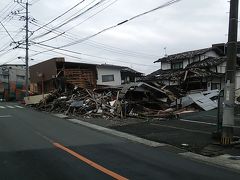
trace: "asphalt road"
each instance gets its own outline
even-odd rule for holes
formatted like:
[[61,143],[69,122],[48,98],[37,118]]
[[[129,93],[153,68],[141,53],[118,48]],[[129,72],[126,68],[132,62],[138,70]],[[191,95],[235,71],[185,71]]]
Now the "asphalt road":
[[13,179],[20,180],[36,180],[41,179],[48,180],[55,180],[104,179],[162,179],[166,180],[171,179],[192,179],[196,180],[229,179],[239,179],[240,175],[232,171],[223,168],[217,167],[186,159],[177,154],[177,150],[166,147],[153,148],[128,141],[124,139],[105,134],[82,126],[71,123],[45,113],[39,112],[26,108],[22,108],[12,103],[0,103],[0,180],[9,180]]

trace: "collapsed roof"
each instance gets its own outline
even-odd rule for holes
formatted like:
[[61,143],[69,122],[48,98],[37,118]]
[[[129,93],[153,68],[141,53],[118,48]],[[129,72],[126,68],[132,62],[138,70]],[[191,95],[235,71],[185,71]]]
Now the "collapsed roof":
[[217,48],[206,48],[202,49],[190,51],[174,54],[167,56],[164,57],[159,59],[153,63],[162,62],[169,62],[181,60],[186,59],[193,58],[197,56],[202,55],[208,52],[213,51],[217,52],[218,54],[222,54],[221,50]]

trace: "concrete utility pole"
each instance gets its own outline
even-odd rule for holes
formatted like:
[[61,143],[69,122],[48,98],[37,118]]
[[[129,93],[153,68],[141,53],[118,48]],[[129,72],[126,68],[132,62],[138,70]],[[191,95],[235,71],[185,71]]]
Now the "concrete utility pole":
[[29,95],[28,91],[29,91],[29,63],[29,39],[28,32],[29,18],[28,13],[29,15],[29,5],[28,0],[25,1],[27,2],[23,2],[23,0],[14,0],[14,2],[16,2],[20,4],[24,4],[25,6],[26,11],[26,15],[25,19],[26,23],[25,27],[26,29],[26,38],[25,36],[26,45],[25,50],[26,48],[25,62],[26,66],[25,81],[25,88],[26,92],[25,93],[25,97],[28,97]]
[[28,51],[29,49],[28,44],[29,46],[28,37],[28,24],[29,20],[28,15],[28,9],[29,3],[28,5],[28,0],[27,0],[26,5],[26,54],[25,58],[26,66],[26,73],[25,78],[26,76],[26,82],[25,84],[26,88],[26,92],[25,96],[28,97],[29,95],[28,90],[29,90],[28,86],[29,88],[29,62],[28,64],[29,58]]
[[229,24],[229,28],[227,48],[227,63],[225,81],[224,95],[223,116],[223,125],[221,143],[225,145],[228,145],[232,143],[233,137],[234,115],[235,90],[235,77],[236,65],[237,43],[238,21],[238,7],[239,1],[237,0],[231,0],[230,3],[230,11]]

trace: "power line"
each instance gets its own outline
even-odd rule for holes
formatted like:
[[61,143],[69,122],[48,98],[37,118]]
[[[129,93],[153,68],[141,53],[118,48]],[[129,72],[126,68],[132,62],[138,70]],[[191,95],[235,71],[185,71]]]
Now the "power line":
[[52,20],[44,25],[40,27],[36,30],[35,29],[34,33],[47,26],[53,22],[60,18],[75,8],[84,2],[86,0],[83,0],[79,2],[75,5],[63,13]]
[[[63,16],[78,6],[86,0],[83,0],[79,2],[75,5],[63,13],[47,23],[39,27],[39,28],[32,32],[32,34],[27,38],[29,38],[36,32],[42,29],[43,29],[50,24]],[[18,47],[24,43],[22,42],[23,43],[20,43],[19,42]]]
[[[66,57],[70,57],[76,59],[81,60],[81,62],[85,63],[89,63],[89,61],[91,62],[95,62],[99,64],[101,64],[100,61],[95,61],[91,59],[84,58],[71,55],[59,52],[53,50],[52,52],[56,54],[60,54],[66,56]],[[159,67],[157,66],[151,65],[141,64],[135,63],[125,62],[123,63],[129,64],[133,64],[139,66],[146,66],[155,67]],[[118,60],[116,61],[117,60],[113,60],[106,58],[103,59],[114,62],[123,62]],[[32,50],[32,51],[39,52],[41,51]],[[42,47],[40,48],[46,49],[48,48],[44,48]],[[85,60],[87,61],[84,61]]]
[[104,29],[94,34],[78,40],[74,42],[63,45],[64,46],[57,47],[57,49],[62,48],[63,48],[75,45],[76,44],[78,44],[90,39],[98,35],[111,29],[115,28],[124,24],[135,19],[152,12],[169,6],[178,2],[182,0],[172,0],[168,2],[167,2],[162,5],[159,6],[155,8],[145,12],[132,17],[133,18],[131,18],[127,20],[125,20],[117,24]]
[[[57,36],[47,39],[41,42],[45,42],[50,41],[61,36],[67,32],[71,31],[71,30],[87,21],[88,20],[92,18],[109,7],[118,1],[119,0],[114,0],[114,1],[102,9],[95,13],[89,17],[85,19],[79,23],[70,28]],[[53,28],[51,29],[47,32],[32,39],[42,38],[40,37],[42,37],[48,34],[53,32],[54,34],[54,30],[55,31],[57,30]],[[88,4],[88,5],[81,9],[82,10],[91,4],[95,1],[97,0],[94,0],[94,1]],[[104,5],[108,3],[109,2],[111,2],[111,0],[109,1],[104,2],[106,1],[104,1],[102,5]],[[99,6],[97,7],[96,5],[96,8],[101,7]],[[83,12],[82,15],[85,13],[87,12]],[[75,38],[74,39],[75,41]]]
[[[13,4],[13,1],[12,0],[5,6],[0,11],[0,15],[3,11],[5,12],[7,8],[8,9],[9,7],[8,7],[10,5],[11,8],[11,4]],[[5,10],[5,11],[4,10]]]
[[182,0],[172,0],[162,5],[150,10],[143,13],[137,15],[127,20],[125,20],[117,24],[106,28],[94,34],[81,39],[76,41],[72,43],[67,44],[63,46],[60,47],[66,47],[74,45],[82,42],[92,38],[109,30],[115,28],[124,24],[135,19],[150,13],[163,8],[167,7],[180,1]]
[[[106,9],[117,2],[119,0],[115,0],[112,2],[110,1],[112,0],[108,1],[112,3],[109,4],[105,7],[95,13],[89,17],[85,19],[79,23],[68,29],[69,30],[64,31],[65,33],[72,30],[73,29],[78,26],[82,24],[88,20],[92,18]],[[102,5],[104,5],[108,3],[107,1],[105,4]]]
[[15,42],[13,38],[8,31],[1,21],[0,22],[0,23],[5,30],[8,35],[12,40],[14,42]]
[[[92,57],[100,59],[105,59],[106,61],[106,59],[111,61],[118,62],[128,63],[129,65],[129,63],[130,62],[120,60],[116,60],[112,59],[99,56],[87,54],[86,53],[76,52],[74,51],[61,48],[55,48],[55,47],[43,44],[37,43],[38,44],[37,46],[39,47],[38,45],[45,46],[46,48],[43,48],[48,50],[50,49],[46,49],[49,48],[54,48],[54,49],[63,51],[76,54],[81,55]],[[142,66],[146,66],[157,67],[153,65],[149,65],[138,63],[130,63],[131,64],[133,64]],[[31,55],[31,57],[38,55],[43,53],[44,52],[40,52],[34,55]],[[50,50],[52,51],[54,52],[54,50]],[[35,43],[34,45],[36,45]]]
[[[82,43],[92,47],[114,53],[125,55],[133,57],[141,57],[156,58],[159,56],[157,55],[151,55],[146,53],[140,52],[131,51],[127,50],[112,46],[101,43],[94,41],[89,40],[89,42],[84,42]],[[67,33],[58,31],[54,32],[56,31],[52,32],[57,35],[51,38],[53,39],[60,36],[64,37],[70,40],[75,40],[77,36],[77,35],[71,33]],[[41,26],[35,23],[31,23],[34,25],[39,27]],[[40,42],[38,43],[42,43],[47,41],[49,40],[45,40]]]
[[15,60],[17,60],[17,59],[19,52],[15,53],[16,54],[12,57],[14,58],[9,59],[11,60],[6,61],[3,63],[1,64],[3,65],[7,64]]
[[54,31],[60,28],[76,19],[82,15],[88,12],[102,3],[106,1],[107,0],[102,0],[98,2],[84,11],[72,17],[61,24],[54,28],[50,30],[50,31],[40,35],[33,38],[31,39],[34,40],[38,38],[42,38],[41,37],[45,36],[53,31]]
[[4,55],[9,53],[9,52],[13,50],[14,49],[7,49],[9,50],[5,50],[7,51],[1,54],[0,53],[0,57],[4,56]]

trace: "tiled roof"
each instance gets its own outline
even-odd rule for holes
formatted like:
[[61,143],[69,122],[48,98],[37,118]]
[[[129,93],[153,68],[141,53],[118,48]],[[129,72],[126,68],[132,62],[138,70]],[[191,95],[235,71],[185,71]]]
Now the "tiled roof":
[[204,60],[192,63],[188,65],[187,65],[186,69],[193,68],[208,68],[219,65],[220,64],[224,62],[225,60],[226,62],[226,57],[209,57],[205,59]]
[[154,62],[154,63],[159,62],[170,62],[189,58],[193,58],[193,57],[201,55],[206,53],[214,49],[212,48],[206,48],[204,49],[196,50],[184,52],[171,55],[161,58]]
[[222,73],[217,73],[213,72],[208,69],[202,68],[190,68],[192,69],[187,69],[171,70],[173,69],[165,70],[158,70],[148,75],[145,79],[148,80],[169,80],[167,79],[176,80],[183,80],[183,79],[187,72],[187,76],[190,77],[207,77],[212,76],[219,77],[225,75]]

